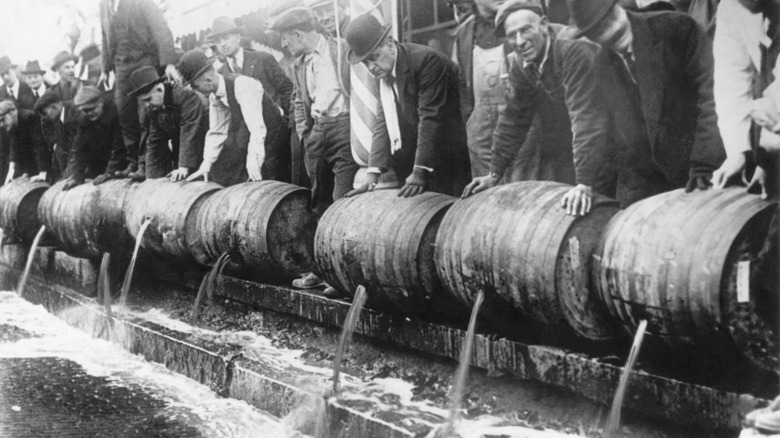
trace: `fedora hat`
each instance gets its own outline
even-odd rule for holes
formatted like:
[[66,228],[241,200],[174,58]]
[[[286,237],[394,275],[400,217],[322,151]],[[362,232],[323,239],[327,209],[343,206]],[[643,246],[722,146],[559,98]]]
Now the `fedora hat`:
[[129,79],[132,91],[127,94],[128,97],[132,98],[145,93],[158,83],[162,82],[165,78],[159,76],[155,68],[151,66],[143,66],[133,71]]
[[618,0],[567,0],[568,8],[570,12],[571,18],[578,31],[574,37],[577,38],[588,35],[607,17],[618,2]]
[[96,58],[100,56],[100,48],[94,44],[90,44],[82,49],[78,55],[84,60],[82,61],[86,62]]
[[193,49],[185,53],[181,58],[177,66],[181,74],[185,84],[191,83],[205,72],[212,66],[216,59],[216,56],[209,57],[203,52],[197,49]]
[[21,72],[24,74],[39,74],[43,75],[45,72],[40,66],[38,61],[36,60],[32,60],[34,61],[28,61],[26,65],[24,70]]
[[55,56],[51,69],[52,71],[56,71],[60,66],[66,62],[71,61],[78,62],[78,57],[66,51],[62,51]]
[[509,0],[500,6],[496,14],[495,21],[495,35],[501,38],[506,36],[504,28],[504,24],[507,18],[513,13],[519,10],[530,10],[543,17],[544,14],[542,6],[540,2],[536,0]]
[[213,22],[211,32],[207,37],[212,40],[218,37],[231,34],[241,34],[243,31],[243,27],[236,26],[235,21],[231,18],[226,16],[222,16],[216,18]]
[[11,69],[16,67],[16,65],[12,63],[9,57],[7,56],[4,56],[0,57],[0,73],[3,73]]
[[364,14],[359,16],[354,20],[350,22],[345,31],[345,38],[348,44],[347,57],[348,61],[352,64],[356,64],[362,61],[374,51],[382,42],[389,33],[391,29],[390,25],[383,26],[376,17],[370,14]]

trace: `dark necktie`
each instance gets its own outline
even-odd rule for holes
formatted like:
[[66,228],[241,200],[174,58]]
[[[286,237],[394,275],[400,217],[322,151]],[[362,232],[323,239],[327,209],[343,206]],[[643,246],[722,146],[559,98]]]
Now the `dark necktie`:
[[526,75],[530,81],[534,86],[538,86],[540,82],[540,78],[539,65],[535,62],[531,62],[526,65],[525,70]]
[[389,74],[385,80],[390,87],[393,93],[397,109],[400,114],[403,114],[403,112],[399,97],[396,90],[396,82],[397,82],[395,77]]
[[232,68],[233,73],[239,74],[240,72],[238,65],[237,59],[234,57],[230,57],[231,68]]
[[36,100],[39,98],[39,94],[37,90],[33,90],[33,93]]

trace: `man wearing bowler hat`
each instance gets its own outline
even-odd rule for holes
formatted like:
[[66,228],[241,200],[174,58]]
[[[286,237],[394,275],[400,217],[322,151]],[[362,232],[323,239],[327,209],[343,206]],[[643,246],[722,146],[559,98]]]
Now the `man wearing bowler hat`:
[[291,163],[289,117],[291,97],[293,90],[293,83],[285,74],[274,57],[267,53],[246,50],[241,47],[241,33],[243,29],[236,26],[235,22],[230,17],[218,17],[213,24],[210,39],[215,42],[225,62],[219,70],[220,75],[240,74],[260,80],[267,98],[263,98],[263,118],[266,123],[266,152],[265,161],[267,170],[271,173],[267,178],[285,182],[291,182],[290,167]]
[[43,96],[47,89],[46,85],[43,79],[43,76],[45,72],[40,66],[37,60],[27,62],[24,71],[22,71],[25,81],[32,91],[36,101]]
[[4,181],[8,183],[13,179],[22,176],[29,176],[38,181],[45,181],[50,164],[50,156],[44,143],[40,129],[40,117],[31,110],[17,109],[13,101],[7,99],[0,102],[0,151],[3,155],[8,154],[8,166]]
[[209,98],[209,129],[206,135],[202,162],[199,169],[188,178],[188,182],[202,177],[207,181],[214,181],[226,187],[248,181],[257,181],[270,178],[270,172],[264,159],[267,151],[266,136],[266,122],[263,117],[263,101],[266,97],[261,83],[251,77],[230,74],[226,75],[219,74],[214,66],[215,57],[210,58],[196,48],[183,55],[178,66],[184,80],[196,90]]
[[35,98],[31,89],[26,83],[19,81],[16,69],[17,67],[6,55],[0,58],[0,77],[3,81],[3,85],[0,88],[0,100],[8,99],[14,102],[17,108],[21,110],[33,110]]
[[62,51],[56,55],[52,65],[51,70],[57,73],[60,79],[51,89],[56,91],[64,102],[70,103],[77,93],[82,85],[82,81],[75,76],[75,63],[79,60],[77,56],[73,55],[66,51]]
[[47,174],[48,183],[53,183],[62,179],[65,175],[73,142],[75,138],[78,121],[77,114],[71,103],[64,103],[59,94],[54,90],[50,90],[36,101],[35,111],[40,114],[42,135],[49,152],[52,156],[51,172]]
[[103,92],[92,86],[82,86],[74,99],[73,105],[80,112],[76,137],[74,141],[67,173],[70,174],[62,190],[67,190],[83,183],[88,178],[93,178],[93,184],[98,185],[115,177],[116,172],[126,166],[126,155],[117,107],[112,101],[104,96]]
[[568,0],[569,9],[579,34],[603,46],[599,76],[611,119],[611,127],[617,146],[612,160],[616,168],[616,197],[624,207],[644,198],[670,190],[685,187],[687,191],[709,187],[712,173],[724,160],[725,152],[718,128],[713,97],[713,58],[711,41],[702,28],[689,15],[673,12],[637,13],[623,9],[615,0]]
[[469,180],[470,168],[466,143],[465,127],[461,117],[457,66],[443,54],[426,46],[409,43],[398,43],[389,35],[390,27],[381,25],[373,15],[365,14],[354,19],[346,29],[346,39],[349,45],[348,59],[351,64],[363,62],[379,82],[380,96],[368,167],[368,182],[351,193],[355,194],[374,189],[382,172],[393,169],[400,180],[406,180],[398,195],[410,198],[427,190],[452,195],[460,195]]
[[[152,66],[144,66],[136,70],[130,77],[133,88],[129,96],[136,98],[139,106],[144,113],[142,143],[140,147],[138,171],[130,175],[135,179],[168,177],[172,182],[185,179],[200,166],[202,160],[204,139],[208,128],[208,112],[205,100],[201,95],[194,91],[160,77]],[[170,140],[173,148],[168,148]]]

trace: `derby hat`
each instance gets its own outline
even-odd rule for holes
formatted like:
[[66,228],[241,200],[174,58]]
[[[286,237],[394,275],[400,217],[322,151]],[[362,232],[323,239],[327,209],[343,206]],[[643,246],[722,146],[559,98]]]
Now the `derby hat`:
[[243,27],[236,26],[235,21],[231,18],[226,16],[222,16],[216,18],[213,22],[211,32],[207,38],[213,40],[218,37],[231,34],[241,34],[243,31]]
[[75,97],[74,96],[73,104],[76,108],[80,108],[84,106],[92,104],[103,98],[103,93],[97,88],[93,86],[82,86],[79,90]]
[[150,66],[142,66],[137,69],[131,74],[129,79],[131,90],[127,95],[128,97],[132,98],[149,91],[156,84],[161,82],[166,78],[159,75],[154,67]]
[[181,58],[178,64],[178,69],[182,76],[184,84],[188,84],[195,80],[210,68],[216,60],[216,56],[209,57],[203,52],[197,49],[193,49],[185,53]]
[[60,66],[66,62],[71,61],[78,62],[78,57],[66,51],[62,51],[55,56],[51,69],[52,71],[56,71]]
[[35,112],[41,113],[47,108],[51,105],[60,102],[62,102],[62,98],[57,90],[49,89],[37,100],[33,108]]
[[619,0],[567,0],[568,8],[570,12],[571,18],[578,31],[574,37],[577,38],[587,35],[597,28],[610,13]]
[[313,26],[315,22],[315,17],[310,9],[305,7],[297,6],[281,10],[269,26],[270,29],[280,33],[300,28],[306,26]]
[[36,60],[32,60],[34,61],[28,61],[26,65],[24,70],[21,72],[24,74],[39,74],[43,75],[45,72],[40,66],[39,62]]
[[534,12],[540,16],[544,16],[544,12],[541,3],[537,0],[509,0],[501,5],[496,13],[495,22],[495,35],[501,38],[506,36],[504,28],[504,24],[507,18],[513,13],[520,10],[529,10]]
[[16,65],[12,63],[9,57],[7,56],[4,56],[0,57],[0,73],[3,73],[15,67],[16,67]]
[[385,40],[391,29],[389,25],[383,26],[376,17],[370,14],[364,14],[359,16],[348,25],[345,31],[345,38],[348,44],[347,57],[348,61],[352,64],[356,64],[362,61],[377,49],[381,43]]

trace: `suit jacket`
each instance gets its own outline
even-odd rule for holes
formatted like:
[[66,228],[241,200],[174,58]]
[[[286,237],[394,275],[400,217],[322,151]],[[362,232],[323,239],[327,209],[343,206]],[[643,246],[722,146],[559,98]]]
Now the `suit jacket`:
[[175,64],[177,58],[175,53],[172,34],[160,10],[152,0],[121,0],[116,14],[109,9],[109,0],[101,0],[100,11],[102,34],[102,67],[104,72],[113,71],[116,64],[161,65]]
[[10,99],[15,103],[18,109],[29,110],[33,110],[36,99],[31,88],[23,81],[17,79],[19,83],[19,88],[18,95],[15,99],[8,91],[7,88],[4,84],[0,84],[0,101]]
[[[401,134],[401,150],[392,153],[384,112],[380,99],[368,167],[377,167],[383,170],[393,168],[401,181],[410,175],[415,165],[433,169],[433,181],[459,180],[468,179],[469,167],[465,128],[460,112],[460,102],[458,86],[458,67],[442,53],[425,46],[409,43],[397,43],[396,75],[399,103],[398,116]],[[443,188],[443,193],[454,194],[456,187]],[[431,189],[438,192],[437,188],[432,182]]]
[[[279,64],[273,56],[267,53],[248,50],[244,49],[243,65],[239,74],[255,78],[261,82],[266,93],[277,107],[280,107],[289,117],[290,104],[293,91],[293,83],[285,74]],[[220,68],[219,73],[224,75],[232,73],[226,63]]]
[[95,177],[104,173],[112,174],[116,171],[124,169],[126,165],[126,153],[117,109],[115,104],[109,100],[104,100],[104,111],[100,118],[94,122],[88,119],[85,115],[81,115],[78,120],[77,134],[74,143],[67,172],[78,180]]
[[31,176],[36,175],[42,171],[50,172],[51,156],[48,152],[42,137],[40,125],[40,116],[32,111],[26,110],[18,110],[18,123],[11,131],[2,136],[3,148],[7,147],[9,151],[9,161],[15,163],[15,178],[25,173]]
[[[307,87],[306,76],[305,59],[306,55],[301,55],[294,62],[295,87],[294,96],[294,115],[296,128],[299,138],[303,139],[313,126],[314,121],[311,115],[311,110],[312,100]],[[350,85],[350,65],[347,59],[348,47],[346,41],[328,38],[329,48],[331,58],[334,69],[338,69],[339,63],[338,57],[339,45],[341,46],[341,80],[342,91],[345,96],[349,97]]]
[[[633,72],[642,107],[633,109],[641,112],[645,127],[650,156],[648,165],[657,166],[672,187],[684,187],[691,169],[711,171],[718,168],[726,156],[718,127],[713,96],[713,58],[711,41],[701,27],[688,15],[674,12],[656,12],[638,13],[627,11],[633,31],[633,50],[635,61]],[[626,79],[620,79],[622,63],[613,62],[616,54],[610,50],[602,50],[604,70],[599,76],[604,86],[603,92],[614,118],[621,97],[615,95],[615,90],[626,88]],[[614,124],[613,129],[618,130],[632,128]]]
[[76,79],[74,83],[71,83],[60,80],[57,84],[53,85],[50,89],[56,91],[64,103],[71,104],[77,93],[83,85],[83,83],[80,79]]
[[49,152],[53,156],[52,165],[52,171],[47,176],[48,182],[53,183],[64,177],[67,167],[72,146],[76,136],[78,124],[78,113],[71,105],[66,103],[64,106],[64,121],[59,119],[52,121],[45,117],[41,117],[41,129],[44,141]]

